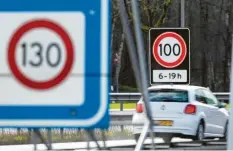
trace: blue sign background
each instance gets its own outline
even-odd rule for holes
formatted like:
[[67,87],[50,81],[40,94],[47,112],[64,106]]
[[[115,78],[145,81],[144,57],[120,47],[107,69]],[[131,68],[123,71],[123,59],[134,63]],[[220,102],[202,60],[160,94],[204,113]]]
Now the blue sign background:
[[[87,120],[94,116],[97,112],[100,107],[101,81],[101,76],[108,76],[107,89],[107,105],[105,114],[100,121],[93,125],[89,126],[76,126],[82,128],[107,128],[109,125],[109,112],[108,114],[109,100],[110,98],[108,94],[110,89],[109,79],[110,63],[110,47],[107,55],[108,59],[108,73],[104,75],[101,72],[101,15],[101,0],[40,0],[36,1],[30,0],[6,0],[1,2],[0,8],[0,12],[31,12],[35,11],[40,12],[57,11],[61,12],[70,11],[77,11],[85,13],[86,24],[85,57],[85,100],[83,105],[79,106],[57,106],[56,104],[53,106],[0,106],[0,120],[57,120],[64,120],[64,124],[68,120]],[[111,12],[110,1],[108,1],[109,9],[107,13],[109,18],[108,20],[109,24],[108,29],[108,45],[109,47],[110,42],[111,16]],[[90,15],[90,10],[95,10],[95,15]],[[72,111],[76,111],[76,115],[72,115]],[[17,126],[17,125],[13,127],[30,127],[28,126]],[[66,126],[58,125],[57,127],[68,127]],[[32,127],[41,127],[40,125]],[[13,94],[14,92],[8,92]]]

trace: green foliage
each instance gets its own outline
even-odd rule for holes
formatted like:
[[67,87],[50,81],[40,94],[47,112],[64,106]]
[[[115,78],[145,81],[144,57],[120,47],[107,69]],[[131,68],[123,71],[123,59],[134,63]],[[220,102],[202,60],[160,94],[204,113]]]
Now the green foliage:
[[134,88],[129,86],[120,86],[120,91],[123,92],[138,92],[139,91],[138,88]]
[[[129,102],[125,101],[124,100],[123,107],[124,111],[126,109],[135,109],[136,107],[136,103],[132,103],[132,101],[127,101]],[[110,104],[110,109],[120,109],[120,104],[121,106],[120,102],[118,103],[114,103]]]
[[[166,0],[163,5],[162,13],[161,14],[159,18],[154,24],[151,28],[150,26],[144,24],[142,21],[141,25],[141,29],[145,32],[147,32],[152,28],[159,27],[164,24],[166,15],[167,15],[167,11],[169,6],[171,5],[172,1],[173,0]],[[142,5],[143,9],[148,11],[151,10],[149,11],[154,12],[154,9],[156,9],[150,6],[152,5],[145,3],[143,0],[142,3],[143,1]],[[132,18],[134,17],[132,12],[128,9],[128,13],[130,17],[130,20],[134,19]]]

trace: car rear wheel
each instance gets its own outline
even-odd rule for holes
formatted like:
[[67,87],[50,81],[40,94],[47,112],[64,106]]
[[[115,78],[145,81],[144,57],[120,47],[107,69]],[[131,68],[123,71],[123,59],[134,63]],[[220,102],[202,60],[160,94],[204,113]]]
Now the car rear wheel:
[[224,137],[220,139],[224,140],[227,140],[228,135],[227,137],[228,131],[228,121],[225,126],[224,133]]
[[196,135],[194,139],[194,140],[201,141],[204,139],[204,124],[202,123],[200,123],[197,129]]
[[170,144],[173,137],[172,135],[167,135],[169,134],[165,135],[162,137],[165,143]]
[[135,141],[138,142],[140,135],[141,134],[134,134]]

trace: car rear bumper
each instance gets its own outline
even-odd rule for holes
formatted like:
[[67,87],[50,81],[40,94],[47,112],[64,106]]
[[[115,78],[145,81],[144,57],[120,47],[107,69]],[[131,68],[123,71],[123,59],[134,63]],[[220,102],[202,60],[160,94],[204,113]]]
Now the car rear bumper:
[[[170,128],[166,127],[154,127],[153,130],[153,132],[157,133],[158,135],[163,134],[172,134],[176,136],[184,136],[182,135],[186,136],[184,135],[191,136],[195,136],[195,134],[196,134],[194,130],[190,128],[184,128],[168,127]],[[141,126],[134,126],[133,131],[134,134],[140,134],[142,130],[143,127]]]
[[[196,130],[199,123],[199,119],[195,116],[190,115],[186,115],[178,118],[156,118],[152,120],[171,120],[173,121],[173,125],[171,126],[154,126],[153,128],[153,132],[160,134],[168,133],[171,134],[178,136],[181,135],[181,136],[185,135],[190,136],[195,136],[196,134]],[[143,121],[142,118],[141,114],[140,116],[137,117],[134,117],[133,123],[133,132],[134,134],[138,134],[141,133],[143,127],[143,123],[135,123],[134,121]],[[141,120],[138,119],[139,117]]]

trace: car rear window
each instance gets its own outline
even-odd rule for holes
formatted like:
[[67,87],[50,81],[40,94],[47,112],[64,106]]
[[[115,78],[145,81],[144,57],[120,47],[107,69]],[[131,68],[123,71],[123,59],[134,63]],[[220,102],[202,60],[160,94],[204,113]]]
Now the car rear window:
[[160,90],[155,90],[149,91],[149,95],[151,103],[152,102],[188,102],[188,91],[184,90],[170,89],[158,89]]

